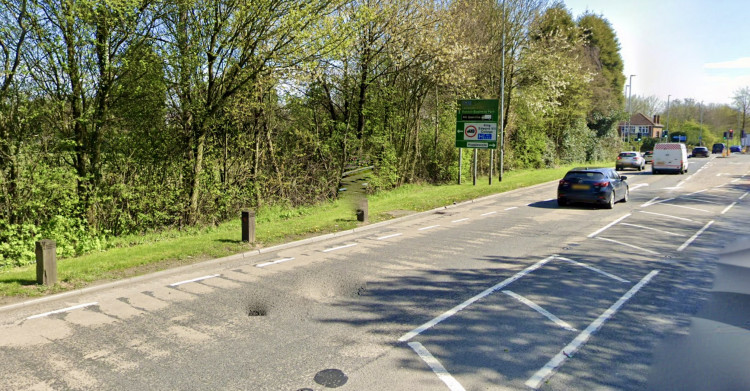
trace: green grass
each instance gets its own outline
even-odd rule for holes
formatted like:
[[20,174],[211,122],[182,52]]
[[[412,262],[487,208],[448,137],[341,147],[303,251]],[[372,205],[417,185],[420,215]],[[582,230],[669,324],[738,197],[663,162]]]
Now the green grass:
[[[36,270],[34,265],[0,271],[0,298],[7,302],[14,298],[38,296],[80,288],[95,283],[115,280],[247,251],[252,248],[266,247],[311,236],[354,228],[359,225],[354,214],[352,200],[340,200],[318,205],[295,208],[269,207],[258,210],[256,217],[256,244],[252,246],[241,242],[240,218],[216,227],[179,232],[173,231],[150,235],[118,238],[113,243],[116,247],[103,252],[94,253],[79,257],[58,260],[58,284],[51,287],[36,285]],[[492,186],[488,184],[488,177],[480,178],[474,187],[470,176],[462,185],[406,185],[391,191],[378,193],[368,197],[369,222],[383,221],[408,212],[417,212],[558,179],[573,165],[550,169],[506,172],[501,183],[494,177]],[[613,162],[608,162],[601,165],[613,166]]]

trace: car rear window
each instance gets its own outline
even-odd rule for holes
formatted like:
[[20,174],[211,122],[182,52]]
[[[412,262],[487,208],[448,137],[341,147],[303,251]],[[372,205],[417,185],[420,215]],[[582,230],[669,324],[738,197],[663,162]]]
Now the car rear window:
[[635,157],[636,155],[636,153],[620,153],[620,156],[623,157]]
[[603,179],[604,175],[599,172],[568,172],[563,179],[570,180],[574,179],[589,180],[596,180]]

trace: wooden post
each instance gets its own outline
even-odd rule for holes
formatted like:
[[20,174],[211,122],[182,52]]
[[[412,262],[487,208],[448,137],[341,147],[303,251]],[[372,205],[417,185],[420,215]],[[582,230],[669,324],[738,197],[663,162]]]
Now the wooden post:
[[244,210],[241,212],[242,228],[242,241],[248,243],[255,243],[255,210]]
[[53,285],[57,282],[56,248],[56,242],[53,240],[44,239],[36,242],[36,249],[37,281],[38,284]]

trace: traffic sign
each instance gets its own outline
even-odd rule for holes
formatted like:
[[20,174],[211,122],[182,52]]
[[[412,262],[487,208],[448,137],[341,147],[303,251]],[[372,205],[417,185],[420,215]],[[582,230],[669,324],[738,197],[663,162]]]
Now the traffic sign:
[[499,116],[498,113],[498,99],[490,99],[488,100],[459,100],[456,121],[456,147],[461,148],[470,148],[493,149],[497,149],[497,132]]

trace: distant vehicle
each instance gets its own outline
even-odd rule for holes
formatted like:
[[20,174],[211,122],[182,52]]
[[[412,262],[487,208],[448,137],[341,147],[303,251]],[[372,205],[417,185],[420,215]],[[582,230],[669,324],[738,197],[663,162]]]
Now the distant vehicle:
[[571,203],[578,202],[603,205],[606,209],[612,209],[617,201],[627,202],[629,198],[629,187],[626,181],[627,177],[619,175],[613,168],[576,168],[567,172],[563,179],[559,181],[557,193],[557,201],[559,206],[565,206]]
[[692,156],[695,157],[706,157],[706,158],[710,156],[710,153],[707,147],[694,147],[692,151]]
[[712,151],[710,151],[714,154],[722,154],[726,148],[726,144],[722,143],[714,143],[712,147]]
[[730,146],[730,152],[735,153],[741,153],[742,151],[740,146],[736,146]]
[[643,153],[643,155],[645,164],[652,164],[653,160],[653,151],[647,151]]
[[638,169],[638,171],[642,171],[645,167],[645,160],[639,152],[633,151],[625,151],[618,154],[616,162],[616,170],[622,170],[627,167],[632,168]]
[[688,163],[686,146],[682,143],[657,143],[654,147],[653,161],[652,166],[652,174],[656,174],[666,172],[675,172],[681,174],[688,172]]

